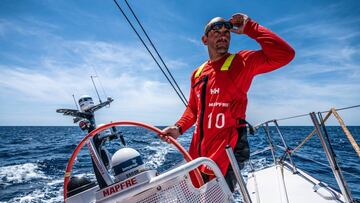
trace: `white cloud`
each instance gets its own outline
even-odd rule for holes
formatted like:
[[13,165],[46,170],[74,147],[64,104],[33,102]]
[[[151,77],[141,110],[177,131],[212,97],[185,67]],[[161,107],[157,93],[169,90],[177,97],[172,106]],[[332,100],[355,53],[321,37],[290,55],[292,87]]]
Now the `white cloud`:
[[318,61],[323,61],[323,63],[333,63],[331,62],[343,63],[351,61],[354,57],[355,54],[359,53],[360,49],[357,47],[347,46],[321,45],[313,48],[302,49],[298,50],[300,57],[306,58],[313,57]]
[[360,21],[359,15],[353,15],[355,14],[350,12],[345,15],[343,13],[348,6],[348,4],[341,2],[337,2],[323,7],[319,10],[320,9],[311,9],[301,13],[285,16],[279,19],[275,19],[269,23],[270,25],[285,24],[287,28],[282,30],[279,34],[284,35],[292,36],[295,38],[301,39],[302,41],[312,39],[316,39],[314,40],[308,41],[306,45],[312,45],[313,42],[318,43],[322,41],[331,45],[339,45],[338,43],[345,43],[349,40],[359,36],[358,25]]
[[44,22],[43,21],[39,21],[33,18],[24,18],[20,20],[22,21],[17,21],[6,19],[2,18],[4,19],[0,19],[0,36],[5,37],[6,35],[13,34],[18,34],[26,36],[48,37],[56,38],[55,37],[57,36],[51,33],[59,29],[59,27],[53,24]]
[[300,13],[302,14],[300,14],[285,16],[281,18],[275,19],[273,20],[268,23],[266,23],[266,26],[270,26],[269,27],[285,23],[291,22],[300,18],[303,18],[304,14]]
[[41,73],[34,72],[26,69],[16,68],[1,67],[0,71],[1,79],[0,84],[2,88],[7,88],[17,92],[18,96],[24,101],[30,100],[41,101],[54,101],[55,98],[54,95],[58,95],[57,98],[63,98],[66,94],[66,88],[64,88],[64,85],[69,85],[68,81],[61,81],[65,84],[59,86],[58,81],[55,80],[56,76],[52,75],[45,75]]
[[[249,101],[248,116],[249,120],[255,123],[259,123],[268,120],[282,118],[307,113],[314,111],[316,112],[321,111],[328,110],[332,107],[337,107],[337,108],[355,105],[360,101],[360,84],[325,83],[307,82],[291,78],[279,78],[259,76],[254,82],[251,89],[249,97]],[[305,119],[293,119],[282,123],[290,125],[309,124],[310,120],[307,118]],[[354,125],[358,120],[354,116],[348,121]]]
[[8,28],[10,25],[8,22],[2,19],[0,19],[0,36],[5,36],[6,33]]
[[201,38],[197,39],[189,37],[184,37],[185,40],[189,42],[198,47],[204,47],[204,45],[203,45],[201,40],[199,39]]
[[[110,111],[105,114],[109,117],[104,119],[118,120],[119,115],[124,119],[134,119],[143,120],[155,124],[172,124],[183,109],[182,105],[168,83],[163,78],[154,65],[152,59],[138,48],[123,45],[92,41],[78,41],[70,42],[68,41],[58,45],[65,47],[64,52],[70,52],[77,60],[69,62],[63,62],[67,58],[60,58],[61,54],[46,57],[41,59],[35,67],[16,67],[4,65],[0,65],[0,93],[3,98],[11,98],[14,100],[22,102],[24,106],[36,103],[43,104],[40,106],[33,106],[35,112],[37,108],[54,108],[54,105],[66,105],[65,108],[73,107],[73,101],[71,96],[74,92],[77,97],[83,94],[91,94],[96,100],[96,95],[89,76],[95,75],[93,67],[96,69],[104,89],[107,93],[116,99]],[[180,66],[184,66],[185,63],[179,60],[172,60],[170,64]],[[54,113],[49,124],[60,124],[55,122],[60,115]],[[17,108],[7,101],[2,101],[13,108]],[[101,87],[96,79],[100,93],[103,95]],[[5,110],[2,114],[11,114]],[[160,77],[162,82],[158,81],[158,76]],[[48,111],[54,112],[55,108]]]
[[121,68],[123,72],[124,68],[126,71],[131,70],[140,72],[144,70],[152,70],[156,68],[156,66],[152,59],[146,51],[141,47],[137,47],[127,46],[120,44],[114,43],[114,44],[105,42],[97,41],[71,41],[69,42],[63,42],[62,47],[66,49],[66,51],[79,57],[79,59],[86,63],[100,69],[115,69],[115,67]]
[[[153,60],[142,46],[92,40],[67,40],[51,32],[59,28],[54,25],[34,19],[29,19],[24,22],[0,19],[0,36],[9,37],[10,33],[19,35],[30,40],[38,40],[43,43],[30,45],[36,47],[37,51],[41,49],[41,57],[29,58],[23,57],[17,58],[15,54],[7,53],[1,55],[7,59],[15,60],[17,65],[10,65],[1,60],[0,65],[0,90],[2,106],[0,110],[2,115],[0,121],[0,125],[64,125],[71,124],[70,120],[61,118],[61,115],[55,114],[55,108],[75,108],[71,95],[74,94],[78,97],[84,94],[89,94],[97,101],[96,94],[90,79],[90,75],[98,75],[103,87],[99,86],[99,79],[95,78],[101,96],[105,99],[102,89],[115,99],[110,111],[104,111],[99,115],[103,121],[124,119],[133,119],[156,124],[171,124],[175,121],[184,108]],[[180,59],[165,57],[169,69],[180,69],[188,65]]]

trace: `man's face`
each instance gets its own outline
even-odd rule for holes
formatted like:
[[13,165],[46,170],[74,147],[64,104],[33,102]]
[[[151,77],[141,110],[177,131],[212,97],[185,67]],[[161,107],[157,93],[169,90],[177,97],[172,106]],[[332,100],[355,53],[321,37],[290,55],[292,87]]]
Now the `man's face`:
[[[224,54],[228,52],[230,41],[230,32],[229,27],[222,24],[221,22],[227,22],[223,19],[219,18],[216,22],[212,21],[208,24],[208,27],[213,29],[208,29],[207,34],[206,32],[202,39],[204,43],[208,46],[209,51],[215,53],[220,54]],[[218,26],[213,27],[214,24]]]

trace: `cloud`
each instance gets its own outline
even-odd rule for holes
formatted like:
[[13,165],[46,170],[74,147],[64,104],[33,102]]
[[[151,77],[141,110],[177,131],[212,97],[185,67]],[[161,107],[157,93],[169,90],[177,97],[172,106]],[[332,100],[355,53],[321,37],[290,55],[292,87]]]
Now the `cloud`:
[[[360,18],[351,14],[342,17],[340,13],[349,8],[342,3],[336,3],[324,7],[320,10],[317,9],[308,11],[301,14],[292,15],[273,21],[280,24],[284,22],[291,22],[292,25],[288,25],[279,32],[281,36],[287,36],[292,43],[296,51],[296,56],[294,61],[283,71],[279,71],[281,75],[290,79],[298,80],[304,83],[321,84],[335,84],[340,85],[344,83],[348,85],[354,84],[356,86],[356,80],[358,80],[360,62],[359,58],[360,54],[360,47],[357,42],[359,37],[358,24]],[[327,19],[328,15],[332,20],[330,21]],[[312,19],[310,22],[303,19]]]
[[[321,83],[316,81],[310,82],[305,82],[300,79],[277,77],[259,76],[254,81],[249,96],[249,101],[248,116],[249,120],[255,123],[259,123],[268,120],[282,118],[307,113],[314,111],[316,112],[321,111],[328,110],[332,107],[337,107],[337,108],[355,105],[360,101],[360,94],[356,94],[360,91],[360,84],[356,83],[357,84],[352,83],[348,84],[339,82],[340,83]],[[292,125],[310,124],[310,120],[292,119],[293,120],[286,121],[285,124]],[[355,124],[357,122],[356,118],[351,118],[350,123]]]
[[19,34],[25,36],[47,37],[53,37],[57,36],[51,33],[54,32],[58,30],[59,28],[57,25],[41,21],[35,19],[30,17],[31,18],[22,18],[21,21],[10,20],[4,18],[0,19],[0,36],[5,37],[9,35]]
[[[32,56],[17,57],[17,52],[7,52],[0,55],[6,60],[0,60],[0,85],[1,103],[7,108],[1,108],[2,117],[0,121],[1,125],[15,124],[30,125],[66,125],[72,123],[55,113],[55,108],[75,108],[72,96],[73,93],[77,98],[84,94],[89,94],[97,101],[96,95],[89,75],[96,76],[95,81],[103,101],[107,95],[115,98],[110,111],[103,111],[100,116],[99,121],[106,121],[124,119],[132,119],[165,125],[174,123],[184,108],[169,84],[161,73],[153,60],[142,46],[111,41],[66,39],[61,35],[54,32],[59,28],[49,23],[40,21],[34,18],[30,18],[25,22],[4,19],[0,19],[0,36],[7,40],[13,36],[21,37],[25,41],[24,50]],[[178,58],[163,56],[169,68],[176,70],[187,66],[186,62]],[[25,117],[31,116],[32,120],[21,120],[18,116]],[[38,53],[32,55],[33,50]]]
[[189,42],[198,47],[203,47],[204,46],[201,41],[200,39],[191,38],[189,37],[184,37],[185,40]]
[[329,23],[329,22],[314,21],[310,22],[288,28],[281,31],[282,35],[287,35],[292,34],[292,35],[297,37],[298,38],[300,37],[304,39],[309,39],[309,38],[318,40],[320,42],[325,41],[330,39],[340,41],[349,39],[349,38],[358,36],[357,32],[351,32],[353,31],[351,27],[352,26],[344,26],[341,22],[333,22]]
[[[56,45],[62,47],[58,49],[58,53],[41,58],[34,67],[27,67],[3,65],[0,66],[0,94],[5,98],[12,98],[17,101],[23,102],[24,105],[36,103],[42,104],[42,106],[33,108],[54,108],[54,105],[69,108],[74,106],[71,95],[74,94],[78,97],[83,94],[87,94],[92,95],[96,100],[96,96],[89,75],[99,75],[102,87],[99,87],[99,79],[94,79],[104,100],[103,89],[116,100],[111,109],[112,115],[108,113],[108,119],[118,120],[115,115],[121,115],[122,118],[128,118],[143,120],[156,124],[172,124],[183,109],[182,105],[170,86],[162,76],[158,77],[159,73],[153,74],[158,71],[151,58],[139,48],[115,43],[110,43],[98,41],[63,41]],[[178,59],[170,60],[169,65],[183,66],[186,64]],[[56,120],[56,116],[60,116],[54,113],[52,122]],[[72,56],[73,59],[68,60],[67,56]],[[2,101],[11,106],[12,104]],[[10,113],[6,111],[4,115]]]
[[[1,67],[0,72],[1,76],[0,89],[0,93],[3,98],[11,98],[11,100],[3,101],[3,105],[11,106],[11,109],[17,109],[9,101],[22,103],[22,106],[32,105],[38,102],[39,106],[33,106],[32,110],[36,112],[38,108],[54,108],[55,105],[59,108],[74,108],[73,101],[71,95],[74,94],[78,97],[83,94],[89,94],[97,101],[96,95],[89,78],[84,78],[81,72],[76,69],[64,72],[60,69],[54,70],[50,73],[38,73],[24,69],[17,68],[13,70]],[[118,120],[120,116],[124,119],[133,119],[144,120],[156,124],[168,124],[173,123],[176,119],[171,115],[179,115],[181,105],[167,83],[151,80],[145,78],[132,75],[123,72],[121,75],[114,77],[104,77],[102,81],[103,87],[106,91],[108,96],[112,96],[115,100],[108,118],[103,120],[111,121],[107,119]],[[50,122],[56,121],[55,109],[51,109],[54,113]],[[103,100],[105,99],[101,89],[98,85]],[[8,112],[6,111],[1,113],[5,116]]]
[[123,70],[127,71],[132,70],[140,72],[144,70],[154,70],[156,66],[152,59],[146,51],[141,47],[127,46],[117,43],[110,43],[99,41],[72,41],[68,42],[64,42],[62,45],[69,53],[80,57],[79,59],[89,64],[97,65],[102,65],[97,68],[106,69],[115,69],[115,66],[119,67]]
[[349,45],[347,46],[321,45],[323,46],[317,46],[312,49],[310,48],[304,49],[300,49],[299,52],[301,58],[314,58],[318,61],[322,61],[324,63],[334,63],[332,62],[343,63],[348,62],[355,58],[353,57],[358,54],[360,50],[359,47],[354,47]]
[[[337,43],[348,42],[348,40],[353,39],[360,36],[359,27],[360,17],[355,12],[351,12],[353,8],[343,1],[324,6],[320,9],[316,8],[307,10],[298,14],[288,15],[272,21],[267,24],[270,25],[281,25],[283,29],[279,33],[283,35],[291,36],[297,39],[302,39],[301,41],[312,39],[316,39],[316,43],[325,43],[332,44],[335,40]],[[307,45],[312,43],[313,41],[307,43]]]
[[294,15],[291,15],[276,19],[273,20],[267,23],[266,22],[266,26],[272,27],[273,26],[280,25],[286,23],[291,22],[298,19],[303,17],[305,15],[303,14],[298,14]]
[[[0,70],[1,80],[0,82],[1,90],[5,90],[2,88],[10,89],[16,92],[20,99],[24,101],[32,100],[37,101],[56,101],[56,98],[64,98],[67,94],[65,86],[69,84],[68,78],[64,78],[63,85],[59,85],[57,79],[55,81],[56,75],[46,75],[32,71],[27,69],[14,67],[6,67],[2,66]],[[58,95],[55,98],[54,95]]]
[[9,22],[5,21],[4,19],[0,19],[0,36],[5,36],[6,32],[7,32],[7,28],[11,26],[10,25]]

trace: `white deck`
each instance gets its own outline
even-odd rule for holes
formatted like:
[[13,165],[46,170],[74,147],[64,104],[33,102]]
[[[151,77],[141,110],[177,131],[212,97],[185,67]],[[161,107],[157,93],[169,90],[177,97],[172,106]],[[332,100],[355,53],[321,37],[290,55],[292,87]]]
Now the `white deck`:
[[253,203],[280,203],[284,202],[297,203],[319,203],[340,202],[344,202],[343,196],[329,187],[325,184],[318,187],[313,187],[316,185],[320,183],[320,182],[302,171],[298,170],[299,174],[293,174],[291,170],[286,167],[283,167],[283,174],[280,166],[279,165],[249,173],[247,185],[248,190]]

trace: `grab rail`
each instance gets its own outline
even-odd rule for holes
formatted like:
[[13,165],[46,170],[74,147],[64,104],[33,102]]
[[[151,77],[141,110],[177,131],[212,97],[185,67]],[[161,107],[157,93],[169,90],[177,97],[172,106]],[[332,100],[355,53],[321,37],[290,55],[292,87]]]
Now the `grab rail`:
[[[356,141],[347,128],[345,124],[340,116],[337,111],[342,110],[353,108],[360,107],[360,104],[355,106],[347,107],[339,109],[332,108],[328,111],[319,112],[317,117],[314,112],[309,114],[305,114],[279,119],[275,119],[267,121],[255,126],[255,129],[264,128],[265,134],[267,139],[269,143],[269,146],[263,149],[251,154],[252,155],[258,154],[268,150],[269,149],[271,150],[273,159],[275,164],[279,163],[281,164],[284,158],[288,157],[291,163],[294,174],[297,172],[295,164],[291,156],[302,147],[313,135],[317,134],[320,139],[331,169],[332,169],[334,175],[337,183],[346,202],[352,203],[354,200],[352,197],[350,189],[349,189],[336,160],[335,155],[331,147],[331,143],[324,138],[323,132],[327,133],[325,127],[325,123],[329,118],[332,114],[336,118],[345,134],[359,158],[360,158],[360,148]],[[305,116],[309,116],[310,115],[314,128],[305,138],[302,142],[293,149],[289,148],[279,127],[277,121],[291,119]],[[283,146],[274,145],[271,138],[269,126],[270,123],[273,123],[278,135],[280,136],[281,140]],[[284,153],[281,159],[277,160],[275,156],[276,147],[281,149]],[[327,113],[323,119],[321,113]],[[250,165],[251,169],[254,170],[251,163]],[[319,123],[318,117],[321,119]]]

